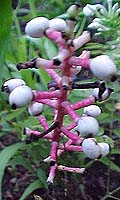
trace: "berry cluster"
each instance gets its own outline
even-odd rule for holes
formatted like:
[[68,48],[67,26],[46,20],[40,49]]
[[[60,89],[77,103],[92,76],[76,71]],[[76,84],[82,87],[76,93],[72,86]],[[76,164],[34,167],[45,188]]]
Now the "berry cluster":
[[[72,172],[83,173],[86,168],[76,168],[59,165],[58,160],[61,154],[65,151],[71,151],[84,152],[89,158],[94,159],[105,156],[109,153],[109,145],[106,143],[98,143],[94,137],[99,133],[99,124],[95,117],[101,114],[101,110],[98,106],[94,105],[97,101],[99,102],[107,99],[113,91],[112,89],[106,86],[106,81],[114,81],[116,78],[116,67],[112,59],[106,55],[101,55],[94,58],[90,58],[90,52],[84,50],[79,56],[75,56],[75,52],[85,44],[91,40],[91,35],[90,31],[84,31],[81,35],[76,38],[74,33],[74,29],[76,24],[76,17],[78,14],[80,8],[78,4],[75,4],[70,6],[66,12],[69,17],[65,20],[61,19],[56,17],[56,18],[50,20],[44,17],[37,17],[28,22],[25,29],[26,34],[34,38],[39,38],[44,36],[48,38],[58,45],[59,51],[57,55],[50,60],[47,60],[39,57],[27,62],[18,64],[17,66],[18,70],[30,68],[43,68],[50,76],[54,80],[48,83],[48,91],[41,91],[33,90],[25,84],[27,83],[20,79],[12,79],[5,82],[2,87],[2,91],[8,93],[9,97],[9,103],[13,109],[19,108],[28,105],[28,111],[32,116],[36,116],[44,130],[41,132],[25,127],[24,129],[24,133],[28,138],[26,142],[29,143],[37,141],[41,138],[44,139],[48,139],[51,144],[50,156],[44,159],[43,162],[50,162],[50,172],[47,180],[48,186],[50,189],[57,170],[62,170]],[[91,71],[99,80],[95,82],[85,83],[78,83],[74,82],[73,76],[81,71],[82,67]],[[93,88],[92,94],[87,98],[81,101],[71,104],[68,99],[69,93],[71,93],[73,89],[80,90],[88,89]],[[53,109],[54,119],[53,117],[54,123],[49,127],[45,117],[42,114],[43,108],[43,104],[49,106]],[[64,126],[63,122],[66,115],[70,116],[73,121],[69,126]],[[84,108],[83,115],[79,116],[76,111],[76,110]],[[64,143],[61,142],[60,138],[65,138],[68,140]],[[58,68],[61,73],[56,72]]]

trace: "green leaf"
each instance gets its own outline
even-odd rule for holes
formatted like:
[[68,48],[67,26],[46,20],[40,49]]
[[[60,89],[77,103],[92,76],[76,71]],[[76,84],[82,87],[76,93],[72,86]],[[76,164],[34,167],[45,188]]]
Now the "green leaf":
[[5,116],[5,118],[3,118],[3,123],[6,119],[6,121],[10,121],[17,117],[19,117],[25,110],[25,108],[21,108],[23,109],[14,110],[10,112],[10,113]]
[[46,176],[45,171],[41,170],[43,169],[38,169],[37,174],[44,188],[45,186],[46,188],[46,181],[47,177]]
[[[2,67],[4,63],[7,50],[8,41],[10,33],[11,25],[11,19],[12,21],[11,17],[12,15],[11,4],[11,0],[1,0],[0,3],[0,64],[1,68],[0,71],[3,71],[3,67]],[[3,74],[1,73],[0,73],[1,75],[0,76]]]
[[57,48],[54,43],[50,40],[46,38],[44,40],[44,46],[47,57],[49,59],[54,58],[52,57],[56,56],[57,52],[58,52]]
[[120,149],[112,149],[111,154],[120,154]]
[[23,200],[35,190],[42,186],[40,180],[35,180],[34,182],[30,183],[30,184],[25,190],[19,200]]
[[11,145],[7,147],[0,152],[0,200],[2,200],[2,180],[4,173],[5,168],[8,162],[11,158],[16,152],[17,150],[22,148],[25,144],[23,143],[18,143]]
[[61,7],[61,10],[63,8],[64,10],[64,4],[63,0],[56,0],[56,3],[59,4],[57,5]]
[[114,170],[118,172],[120,172],[120,167],[117,165],[107,157],[103,157],[105,158],[101,158],[100,161],[101,162],[106,165],[110,167],[110,169]]

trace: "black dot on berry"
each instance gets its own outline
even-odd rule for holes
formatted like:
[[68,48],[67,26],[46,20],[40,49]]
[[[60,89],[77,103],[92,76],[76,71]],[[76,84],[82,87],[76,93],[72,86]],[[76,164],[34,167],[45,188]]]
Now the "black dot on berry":
[[17,108],[16,105],[17,104],[12,104],[11,108],[12,106],[12,109],[16,110],[15,109]]

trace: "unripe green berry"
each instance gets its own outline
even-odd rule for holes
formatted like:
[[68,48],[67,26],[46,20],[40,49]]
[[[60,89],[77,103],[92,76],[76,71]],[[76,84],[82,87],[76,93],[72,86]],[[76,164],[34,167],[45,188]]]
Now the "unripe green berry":
[[84,116],[80,118],[78,122],[77,129],[78,132],[80,132],[80,135],[84,137],[88,137],[90,135],[95,135],[97,134],[99,129],[99,125],[96,119],[90,116]]
[[47,18],[43,17],[37,17],[28,22],[25,28],[25,30],[26,34],[30,36],[31,37],[35,38],[39,38],[44,36],[44,32],[49,26],[49,20]]
[[28,113],[29,111],[30,115],[37,116],[41,114],[43,110],[43,104],[38,102],[33,102],[29,105],[28,109]]
[[25,81],[21,79],[14,78],[6,81],[5,82],[2,86],[2,91],[8,93],[12,92],[15,88],[21,86],[26,85]]
[[76,4],[71,5],[69,8],[68,8],[66,12],[70,18],[74,18],[75,17],[79,14],[80,10],[80,5]]
[[14,109],[22,107],[29,104],[32,100],[33,98],[33,94],[31,88],[27,86],[20,86],[16,88],[10,93],[9,98],[9,103],[12,107]]

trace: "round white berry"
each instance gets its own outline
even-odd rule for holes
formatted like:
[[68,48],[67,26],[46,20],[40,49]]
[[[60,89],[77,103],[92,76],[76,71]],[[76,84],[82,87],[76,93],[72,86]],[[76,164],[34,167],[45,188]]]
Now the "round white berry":
[[21,86],[26,85],[25,81],[24,80],[15,78],[14,80],[14,78],[6,81],[5,82],[2,86],[2,91],[8,93],[9,93],[15,89],[17,87]]
[[96,105],[91,105],[84,108],[84,114],[94,117],[96,117],[101,114],[101,109]]
[[33,94],[31,88],[27,86],[20,86],[16,88],[10,93],[9,98],[9,103],[12,107],[14,109],[22,107],[29,104],[32,100],[33,96]]
[[113,61],[109,56],[105,55],[101,55],[99,56],[98,56],[90,60],[90,69],[93,74],[94,75],[100,79],[103,80],[109,80],[113,81],[116,75],[116,66]]
[[28,22],[25,28],[25,30],[26,34],[30,36],[31,37],[35,38],[39,38],[44,36],[44,32],[49,26],[49,20],[47,18],[43,17],[37,17]]
[[77,129],[78,132],[80,132],[81,136],[85,137],[91,135],[95,135],[97,134],[99,129],[99,125],[96,119],[90,116],[84,116],[80,118],[78,122]]
[[85,16],[90,17],[88,16],[93,16],[95,12],[97,9],[101,9],[105,7],[104,6],[100,4],[96,4],[92,5],[91,4],[87,4],[83,9],[83,12]]
[[99,158],[99,157],[101,154],[100,150],[100,146],[99,146],[94,138],[89,138],[85,139],[82,143],[82,149],[83,151],[89,158],[94,159]]
[[103,142],[104,143],[98,143],[98,144],[100,147],[101,156],[103,157],[109,154],[110,147],[109,146],[107,143]]
[[30,115],[36,116],[41,114],[43,110],[43,104],[38,102],[33,102],[29,105],[28,109],[28,113],[29,111]]
[[62,19],[58,18],[54,18],[52,19],[51,19],[49,24],[49,28],[62,32],[66,32],[67,30],[67,26],[66,22]]

